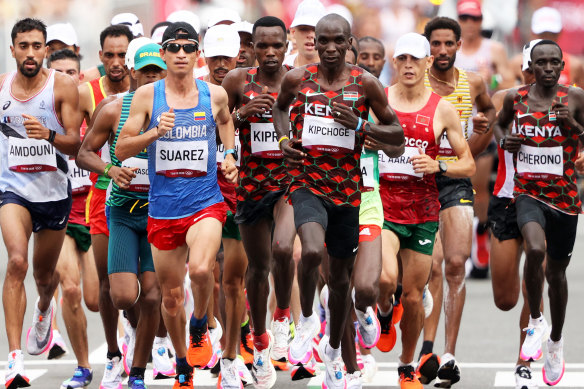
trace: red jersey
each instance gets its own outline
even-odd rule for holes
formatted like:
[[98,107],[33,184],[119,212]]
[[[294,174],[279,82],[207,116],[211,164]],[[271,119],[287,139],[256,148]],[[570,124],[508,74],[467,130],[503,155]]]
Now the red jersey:
[[[216,156],[218,170],[217,175],[218,183],[226,204],[232,213],[235,214],[237,201],[236,190],[236,185],[228,182],[221,170],[221,165],[224,160],[224,154],[225,148],[223,144],[218,144]],[[235,128],[235,149],[240,156],[241,154],[241,146],[239,140],[239,129]],[[239,170],[240,166],[241,157],[234,163]]]
[[[418,224],[428,222],[437,222],[439,218],[440,202],[434,174],[424,175],[414,171],[410,158],[420,154],[418,147],[434,160],[438,154],[438,147],[434,132],[433,121],[436,110],[441,97],[437,94],[432,92],[426,104],[421,110],[413,112],[400,112],[394,109],[401,125],[404,130],[405,142],[405,150],[402,156],[395,158],[389,158],[380,150],[379,155],[380,193],[383,205],[385,220],[402,224]],[[385,88],[388,95],[389,88]]]
[[351,107],[364,120],[368,119],[369,105],[365,97],[362,82],[363,69],[353,65],[346,84],[341,89],[334,91],[326,91],[318,82],[318,63],[306,66],[297,97],[290,112],[294,135],[302,141],[302,150],[307,154],[302,167],[289,170],[291,181],[289,191],[291,193],[300,188],[306,188],[316,195],[327,199],[336,205],[356,207],[360,205],[361,199],[360,185],[361,180],[360,157],[365,136],[362,131],[357,132],[347,128],[336,122],[332,116],[332,106],[334,102]]
[[[543,112],[532,111],[529,106],[528,94],[532,85],[528,85],[518,90],[514,106],[515,113],[514,124],[519,134],[525,139],[519,151],[515,154],[514,161],[516,170],[515,179],[514,196],[523,195],[528,195],[566,213],[577,214],[581,212],[581,204],[576,183],[575,162],[578,155],[578,146],[579,138],[569,127],[560,125],[556,120],[556,115],[550,108]],[[565,85],[558,85],[555,101],[568,106],[568,92],[570,87]]]

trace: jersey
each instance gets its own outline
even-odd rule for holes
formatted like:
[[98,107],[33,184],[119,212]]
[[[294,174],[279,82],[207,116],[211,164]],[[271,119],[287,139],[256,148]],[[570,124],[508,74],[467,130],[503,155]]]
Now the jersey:
[[[568,126],[560,126],[556,121],[556,114],[550,109],[543,112],[535,112],[530,109],[529,102],[529,92],[532,85],[527,85],[518,90],[514,105],[515,115],[514,121],[518,133],[525,139],[514,159],[516,171],[515,176],[514,196],[528,195],[556,209],[569,214],[577,214],[581,212],[581,205],[576,182],[575,161],[578,154],[578,137]],[[568,96],[569,86],[558,85],[555,101],[568,106]]]
[[294,136],[302,141],[302,148],[306,155],[303,166],[290,169],[291,182],[289,188],[290,193],[301,188],[307,189],[317,196],[324,198],[338,206],[358,207],[361,201],[361,172],[359,162],[365,136],[362,131],[347,128],[336,122],[332,116],[332,106],[334,102],[351,107],[364,120],[368,118],[369,105],[365,96],[362,81],[363,69],[356,66],[351,67],[350,75],[346,83],[341,89],[334,91],[327,91],[317,82],[318,64],[306,65],[297,96],[290,113]]
[[[98,104],[107,96],[103,83],[105,75],[101,77],[87,82],[87,86],[89,87],[92,101],[92,107],[94,113]],[[97,189],[101,189],[105,190],[108,186],[111,179],[109,177],[102,175],[98,175],[92,172],[90,175],[92,182],[94,182]],[[106,163],[110,163],[111,161],[109,157],[109,146],[106,141],[106,143],[99,152],[102,158]]]
[[[268,193],[285,189],[290,181],[283,155],[279,148],[278,137],[273,126],[272,111],[268,110],[262,114],[258,114],[248,117],[239,127],[242,165],[239,174],[240,180],[237,190],[237,197],[238,201],[252,200],[259,201]],[[263,86],[258,83],[258,67],[248,69],[243,89],[242,106],[249,104],[254,97],[261,94]],[[277,98],[278,93],[271,93],[272,97]],[[291,67],[285,66],[287,71]]]
[[134,157],[129,158],[121,162],[115,154],[115,149],[119,135],[129,115],[130,107],[135,92],[131,92],[122,97],[122,107],[119,121],[112,144],[110,145],[109,154],[113,165],[119,167],[127,167],[138,168],[133,172],[137,175],[132,180],[127,190],[120,188],[113,179],[111,182],[111,192],[105,204],[109,206],[121,206],[128,201],[135,200],[147,200],[149,188],[148,165],[148,155],[145,149]]
[[[465,70],[458,68],[459,75],[457,84],[455,90],[450,94],[446,96],[442,96],[443,99],[453,104],[459,114],[463,135],[467,141],[470,138],[473,132],[472,115],[473,117],[473,104],[471,98],[470,85],[468,79],[468,75]],[[437,159],[447,161],[445,162],[457,160],[457,158],[447,139],[446,133],[444,133],[440,139],[439,150]],[[427,88],[432,89],[429,78],[428,72],[426,72],[424,83]]]
[[[489,77],[493,74],[494,70],[492,55],[492,47],[493,41],[486,38],[482,38],[481,43],[478,50],[472,54],[465,54],[463,50],[459,50],[456,55],[455,65],[457,68],[482,74],[481,69],[489,69]],[[488,78],[487,82],[491,82]]]
[[[148,146],[148,170],[150,182],[149,201],[149,217],[156,219],[178,219],[192,215],[212,205],[224,202],[217,181],[216,150],[216,126],[212,111],[210,89],[205,81],[195,80],[199,93],[197,106],[186,109],[174,109],[175,117],[174,128]],[[151,119],[147,131],[157,127],[162,113],[169,111],[165,91],[165,79],[153,83],[154,95]]]
[[[216,153],[217,167],[217,173],[218,183],[226,204],[231,212],[235,215],[237,202],[236,185],[228,181],[220,170],[222,162],[224,161],[224,154],[225,148],[223,144],[218,144]],[[235,164],[238,169],[240,169],[241,153],[241,146],[239,138],[239,129],[235,128],[235,149],[239,157]]]
[[[405,150],[401,157],[391,158],[379,150],[380,190],[385,220],[402,224],[416,224],[438,221],[440,208],[439,195],[434,174],[426,175],[414,171],[410,158],[419,154],[418,148],[422,149],[425,154],[435,159],[438,153],[438,147],[435,137],[433,123],[436,110],[441,98],[438,94],[432,92],[425,106],[417,112],[401,112],[394,110],[404,130],[405,142]],[[386,95],[390,89],[386,88]]]
[[[513,198],[514,182],[514,178],[515,170],[513,160],[513,154],[505,150],[501,149],[499,145],[497,145],[498,164],[497,169],[497,177],[494,186],[493,195],[500,198],[506,198],[508,199]],[[515,120],[512,124],[512,133],[516,133]]]
[[62,200],[68,197],[68,156],[58,150],[46,140],[29,139],[23,124],[24,120],[23,113],[36,117],[42,125],[60,135],[64,135],[65,131],[56,113],[54,99],[55,70],[50,70],[46,82],[37,93],[26,100],[20,100],[13,96],[11,91],[16,72],[7,73],[0,88],[0,158],[0,192],[10,191],[31,202],[41,203]]

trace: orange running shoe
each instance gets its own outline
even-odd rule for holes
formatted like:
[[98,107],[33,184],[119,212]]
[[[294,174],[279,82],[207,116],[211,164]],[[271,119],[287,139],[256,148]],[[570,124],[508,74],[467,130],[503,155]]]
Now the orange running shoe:
[[392,320],[392,314],[385,317],[380,314],[380,310],[377,308],[377,317],[379,321],[381,329],[381,333],[378,341],[376,346],[379,350],[383,352],[387,352],[391,351],[394,347],[396,343],[397,337],[396,330],[394,324]]
[[193,368],[192,372],[186,373],[177,373],[173,387],[173,389],[194,389],[193,382],[193,376],[194,370]]
[[200,328],[192,327],[190,329],[190,338],[189,347],[187,351],[187,361],[190,366],[202,368],[208,364],[213,356],[213,350],[208,329],[205,326]]
[[423,389],[424,387],[420,382],[414,370],[413,366],[409,365],[398,367],[399,380],[400,388],[403,389]]
[[249,327],[249,323],[242,327],[241,328],[240,351],[240,355],[243,357],[245,365],[250,369],[253,363],[253,335],[252,335]]
[[394,325],[400,322],[403,315],[403,306],[400,299],[397,304],[393,306],[392,315],[392,322]]

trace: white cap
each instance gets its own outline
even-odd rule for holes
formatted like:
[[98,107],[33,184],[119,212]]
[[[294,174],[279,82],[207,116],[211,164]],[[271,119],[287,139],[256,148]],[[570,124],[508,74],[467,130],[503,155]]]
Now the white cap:
[[318,0],[303,0],[298,6],[295,15],[294,19],[291,24],[290,28],[296,27],[300,25],[305,25],[315,27],[318,22],[322,17],[326,15],[326,11],[324,5]]
[[242,32],[249,33],[251,36],[253,33],[253,24],[246,21],[242,21],[240,22],[235,23],[231,26],[234,26],[238,32]]
[[534,46],[541,41],[543,40],[541,39],[536,39],[531,41],[526,45],[524,46],[522,54],[522,60],[523,58],[522,67],[522,71],[526,71],[529,67],[529,63],[531,60],[531,52]]
[[227,22],[236,23],[241,22],[241,18],[237,11],[233,9],[229,8],[217,8],[212,11],[210,18],[209,16],[207,27],[209,28],[216,25],[221,22]]
[[403,35],[397,40],[393,57],[395,58],[401,55],[408,54],[416,58],[422,58],[431,56],[430,46],[428,41],[423,35],[416,33],[411,32]]
[[341,16],[346,19],[349,23],[349,24],[352,28],[353,22],[353,16],[350,10],[345,6],[341,4],[334,4],[327,7],[326,10],[327,15],[330,14],[337,14]]
[[60,41],[64,43],[69,46],[75,45],[76,47],[78,44],[78,39],[75,31],[73,27],[70,23],[57,23],[47,27],[47,37],[46,42],[48,43],[55,40]]
[[222,56],[234,58],[238,56],[240,45],[240,39],[239,34],[236,29],[231,25],[215,25],[208,29],[205,34],[203,42],[203,49],[206,58],[211,57]]
[[151,39],[156,43],[161,44],[164,32],[168,26],[166,25],[162,25],[154,30],[152,34]]
[[144,30],[142,25],[138,18],[135,14],[131,13],[121,13],[115,15],[112,19],[110,25],[124,25],[128,26],[134,37],[143,36],[144,34]]
[[134,62],[136,53],[141,47],[150,43],[156,43],[149,38],[145,37],[139,37],[134,39],[130,42],[126,51],[125,62],[127,68],[130,69],[134,68]]
[[185,22],[191,25],[198,34],[200,33],[201,23],[199,17],[191,11],[183,10],[180,10],[173,12],[168,16],[166,20],[172,23],[179,22]]
[[549,7],[543,7],[538,9],[533,13],[531,27],[533,34],[540,34],[544,32],[558,33],[563,29],[562,20],[560,12],[557,9]]

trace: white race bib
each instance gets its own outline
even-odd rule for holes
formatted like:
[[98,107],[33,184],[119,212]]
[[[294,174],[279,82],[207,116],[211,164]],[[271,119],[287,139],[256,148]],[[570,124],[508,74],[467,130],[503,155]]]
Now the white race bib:
[[[238,159],[235,163],[235,166],[239,167],[240,166],[240,162],[242,158],[241,149],[241,143],[239,137],[239,130],[235,128],[235,139],[234,146],[235,144],[235,149],[238,155]],[[223,144],[219,144],[218,146],[217,144],[216,161],[218,166],[221,167],[220,166],[224,160],[225,159],[224,154],[225,149]]]
[[278,136],[274,128],[273,123],[251,123],[251,146],[252,154],[264,158],[282,158],[283,155],[279,148],[278,140]]
[[72,189],[72,194],[88,193],[92,185],[90,178],[90,172],[86,170],[79,168],[76,163],[74,159],[68,159],[68,177],[71,183]]
[[111,163],[110,147],[109,142],[110,141],[106,141],[102,148],[100,150],[101,159],[105,162],[107,163]]
[[139,192],[148,192],[150,184],[148,173],[148,160],[142,158],[132,157],[127,159],[122,162],[122,167],[137,168],[134,172],[136,175],[130,183],[129,188],[130,191]]
[[355,131],[351,129],[346,128],[332,119],[309,115],[305,115],[302,136],[302,143],[303,147],[323,152],[334,153],[336,154],[353,152],[355,147]]
[[563,150],[562,146],[548,147],[537,147],[522,145],[517,154],[517,172],[520,177],[532,180],[549,180],[561,178],[563,175]]
[[389,158],[386,154],[379,150],[379,169],[380,177],[386,180],[393,181],[406,181],[419,179],[424,177],[422,173],[415,173],[411,161],[411,157],[418,155],[420,155],[418,148],[414,147],[406,146],[404,152],[400,157],[394,158]]
[[171,142],[157,141],[156,166],[156,174],[163,175],[169,177],[195,177],[207,175],[208,148],[207,141],[185,141]]
[[373,157],[369,157],[363,158],[363,156],[360,160],[360,165],[362,176],[363,182],[363,186],[362,191],[371,191],[375,189],[374,166],[374,162]]
[[9,169],[16,172],[23,173],[34,173],[44,171],[57,171],[56,153],[54,147],[45,140],[29,139],[22,139],[14,137],[8,137],[8,143],[9,147],[8,156]]

